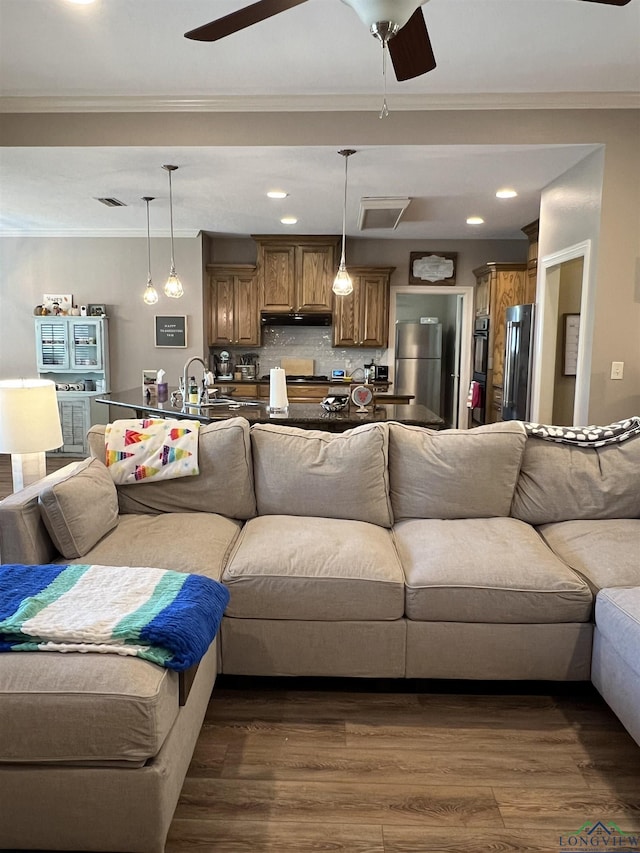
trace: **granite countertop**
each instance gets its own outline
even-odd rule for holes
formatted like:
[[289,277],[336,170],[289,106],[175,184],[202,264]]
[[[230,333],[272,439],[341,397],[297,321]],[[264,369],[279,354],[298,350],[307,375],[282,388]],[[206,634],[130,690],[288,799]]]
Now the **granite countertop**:
[[120,392],[116,391],[98,396],[97,402],[134,411],[134,415],[122,413],[122,417],[141,417],[145,415],[194,419],[207,423],[239,416],[244,417],[251,423],[273,423],[278,422],[301,427],[340,431],[364,423],[393,421],[439,429],[444,425],[443,420],[427,408],[418,404],[377,404],[365,413],[358,413],[354,406],[339,412],[327,412],[317,403],[290,403],[287,412],[282,414],[269,412],[268,400],[260,401],[250,400],[239,397],[228,404],[202,407],[189,405],[185,411],[172,405],[170,397],[166,402],[159,402],[153,398],[147,402],[140,387]]

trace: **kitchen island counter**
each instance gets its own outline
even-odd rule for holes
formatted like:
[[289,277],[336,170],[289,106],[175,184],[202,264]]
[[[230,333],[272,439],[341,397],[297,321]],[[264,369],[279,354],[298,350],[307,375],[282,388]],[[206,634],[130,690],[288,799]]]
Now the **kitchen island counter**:
[[[153,398],[147,401],[139,387],[120,392],[116,391],[98,397],[97,402],[118,408],[118,417],[142,417],[149,416],[193,419],[208,423],[239,416],[244,417],[251,423],[280,423],[310,429],[321,429],[334,432],[340,432],[363,423],[394,421],[437,429],[444,427],[443,419],[422,405],[414,404],[377,404],[373,407],[369,407],[366,413],[359,413],[354,406],[339,412],[327,412],[317,403],[290,403],[286,413],[270,413],[268,403],[262,400],[250,400],[240,397],[227,404],[217,404],[204,407],[188,406],[186,411],[171,404],[171,395],[166,402],[159,402]],[[128,413],[119,409],[132,410],[133,414]]]

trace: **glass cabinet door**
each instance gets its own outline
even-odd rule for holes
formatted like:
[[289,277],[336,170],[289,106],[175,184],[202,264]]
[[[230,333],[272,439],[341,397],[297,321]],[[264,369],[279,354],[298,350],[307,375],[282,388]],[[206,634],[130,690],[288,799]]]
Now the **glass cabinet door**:
[[50,371],[64,369],[68,369],[70,365],[69,358],[68,325],[65,319],[48,317],[36,322],[36,340],[37,366],[40,371]]
[[102,329],[100,321],[82,318],[82,320],[71,320],[70,325],[71,349],[71,361],[70,365],[71,369],[99,370],[103,369],[103,357],[101,333]]

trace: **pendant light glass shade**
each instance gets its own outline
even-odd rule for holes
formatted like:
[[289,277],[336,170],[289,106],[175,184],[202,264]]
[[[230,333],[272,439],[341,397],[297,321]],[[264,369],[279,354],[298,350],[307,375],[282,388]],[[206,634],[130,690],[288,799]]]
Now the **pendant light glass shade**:
[[158,294],[152,282],[151,269],[150,225],[149,216],[149,202],[155,199],[152,197],[142,197],[146,204],[147,226],[147,239],[148,261],[148,273],[147,284],[143,296],[144,303],[148,305],[155,305],[158,301]]
[[347,193],[347,176],[348,158],[356,152],[351,149],[344,149],[337,152],[345,158],[345,162],[343,212],[342,248],[340,264],[332,287],[333,293],[339,296],[347,296],[353,292],[353,284],[346,268],[345,254],[346,232],[346,215]]
[[163,165],[163,169],[167,170],[169,177],[170,224],[171,238],[171,264],[169,276],[164,286],[164,291],[167,296],[171,298],[179,298],[183,296],[184,290],[175,268],[174,255],[173,211],[172,198],[172,186],[171,173],[179,168],[174,165]]

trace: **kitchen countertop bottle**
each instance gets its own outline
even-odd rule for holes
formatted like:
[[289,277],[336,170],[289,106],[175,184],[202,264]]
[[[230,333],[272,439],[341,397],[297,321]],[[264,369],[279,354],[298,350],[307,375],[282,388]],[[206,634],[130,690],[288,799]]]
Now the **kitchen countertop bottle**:
[[198,386],[195,377],[191,376],[189,380],[188,401],[190,403],[197,404],[199,401],[199,395]]

